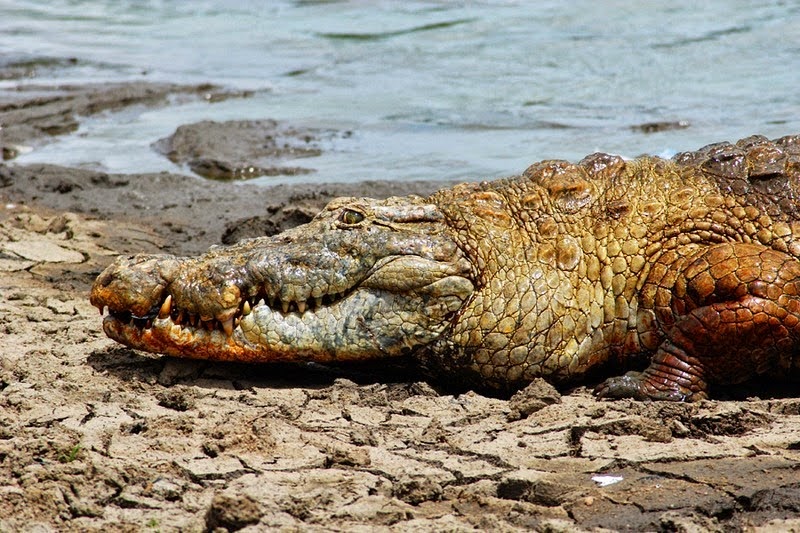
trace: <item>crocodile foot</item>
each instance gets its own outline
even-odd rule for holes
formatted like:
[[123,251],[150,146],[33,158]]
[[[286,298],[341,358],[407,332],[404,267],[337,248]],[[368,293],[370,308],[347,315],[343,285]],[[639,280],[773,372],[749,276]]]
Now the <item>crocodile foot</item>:
[[615,399],[629,398],[640,400],[675,401],[675,402],[696,401],[707,398],[707,394],[702,391],[692,391],[684,387],[680,387],[677,383],[663,380],[659,383],[651,379],[646,372],[639,372],[631,371],[621,376],[613,377],[606,380],[593,390],[598,398]]

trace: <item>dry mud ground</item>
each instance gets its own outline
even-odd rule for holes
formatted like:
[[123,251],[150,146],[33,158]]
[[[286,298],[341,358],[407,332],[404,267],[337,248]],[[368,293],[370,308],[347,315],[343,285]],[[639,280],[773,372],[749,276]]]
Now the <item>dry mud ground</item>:
[[[397,185],[311,186],[258,189],[171,175],[115,175],[49,166],[0,167],[0,530],[165,531],[303,530],[496,531],[654,530],[673,531],[800,530],[800,398],[718,400],[689,405],[596,401],[584,387],[559,394],[538,383],[508,401],[474,393],[446,394],[424,383],[409,365],[345,368],[310,366],[251,366],[187,361],[149,355],[119,346],[104,336],[98,311],[89,304],[86,294],[93,278],[118,253],[163,251],[192,254],[220,241],[275,230],[303,221],[332,195],[368,192],[378,196],[400,192]],[[436,185],[412,184],[404,187],[427,193]]]

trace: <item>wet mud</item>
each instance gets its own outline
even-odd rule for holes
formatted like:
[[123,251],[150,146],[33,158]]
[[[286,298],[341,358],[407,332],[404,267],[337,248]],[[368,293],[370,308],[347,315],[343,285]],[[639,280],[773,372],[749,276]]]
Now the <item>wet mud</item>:
[[286,125],[270,119],[219,122],[205,121],[181,126],[170,136],[154,143],[153,148],[176,163],[185,165],[193,172],[203,177],[221,180],[246,179],[264,176],[293,175],[309,174],[315,171],[311,167],[297,165],[297,160],[316,157],[322,153],[321,140],[333,137],[348,137],[350,132],[336,132],[313,128],[302,128]]

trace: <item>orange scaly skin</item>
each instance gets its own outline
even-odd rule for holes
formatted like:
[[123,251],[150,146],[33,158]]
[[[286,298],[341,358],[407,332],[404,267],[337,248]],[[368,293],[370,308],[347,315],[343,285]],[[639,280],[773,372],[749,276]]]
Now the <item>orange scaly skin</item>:
[[491,182],[459,185],[427,197],[381,199],[347,198],[335,200],[309,224],[271,238],[253,239],[194,258],[143,256],[120,259],[98,277],[90,298],[95,305],[110,312],[103,325],[110,337],[135,348],[185,357],[243,361],[352,360],[414,353],[428,371],[488,388],[515,389],[540,376],[557,383],[576,382],[609,363],[622,364],[650,359],[647,369],[607,380],[596,388],[600,397],[679,400],[705,399],[709,384],[733,384],[766,372],[790,375],[800,366],[800,136],[771,140],[756,135],[733,144],[720,143],[667,160],[647,158],[627,162],[616,156],[592,154],[577,164],[548,160],[531,166],[522,176]]

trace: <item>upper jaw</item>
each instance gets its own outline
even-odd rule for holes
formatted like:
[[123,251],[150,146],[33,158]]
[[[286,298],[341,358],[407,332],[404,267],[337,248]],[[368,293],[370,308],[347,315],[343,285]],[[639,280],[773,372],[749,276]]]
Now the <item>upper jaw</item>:
[[119,258],[99,275],[91,290],[90,301],[103,313],[107,309],[112,316],[140,327],[150,327],[155,319],[171,318],[175,323],[217,329],[230,333],[237,319],[247,315],[256,305],[265,305],[283,313],[304,313],[324,305],[330,305],[344,298],[362,279],[355,271],[349,276],[336,275],[329,281],[320,276],[307,276],[304,284],[297,268],[289,268],[288,273],[280,269],[279,257],[258,254],[254,257],[235,253],[223,257],[212,252],[198,258],[183,258],[165,255],[139,255]]

